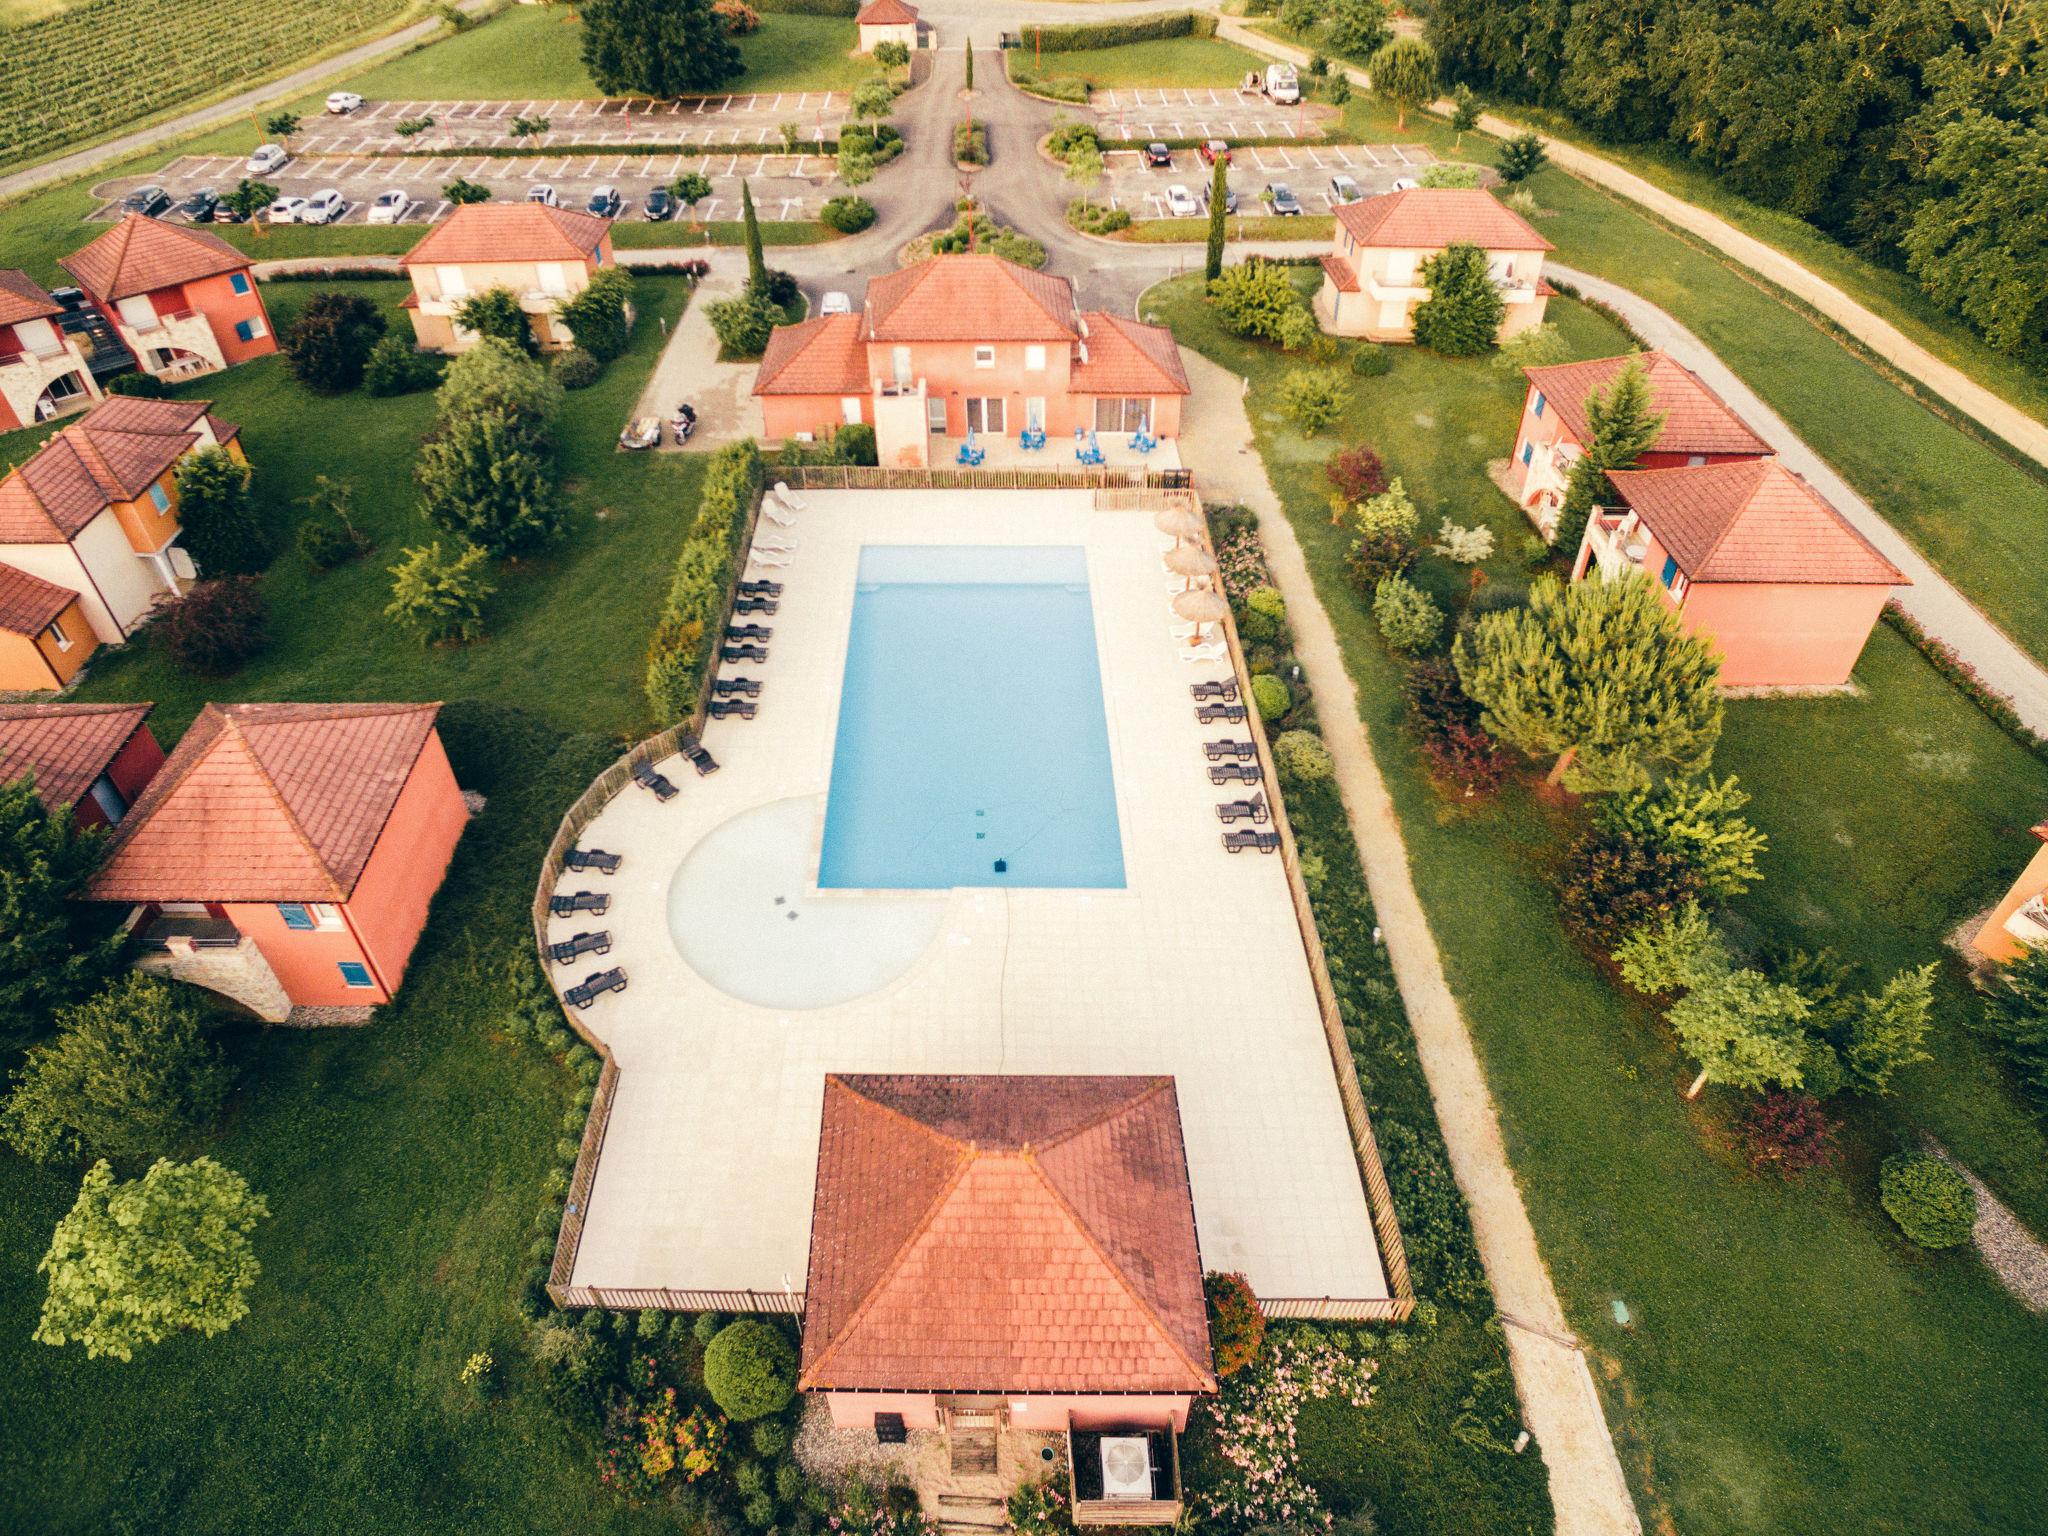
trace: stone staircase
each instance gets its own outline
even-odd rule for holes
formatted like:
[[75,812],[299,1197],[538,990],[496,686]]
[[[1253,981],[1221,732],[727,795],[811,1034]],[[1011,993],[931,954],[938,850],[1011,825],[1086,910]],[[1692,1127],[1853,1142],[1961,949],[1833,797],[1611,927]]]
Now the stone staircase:
[[943,1536],[988,1536],[1009,1529],[1006,1501],[996,1497],[961,1494],[941,1494],[938,1499],[938,1527]]

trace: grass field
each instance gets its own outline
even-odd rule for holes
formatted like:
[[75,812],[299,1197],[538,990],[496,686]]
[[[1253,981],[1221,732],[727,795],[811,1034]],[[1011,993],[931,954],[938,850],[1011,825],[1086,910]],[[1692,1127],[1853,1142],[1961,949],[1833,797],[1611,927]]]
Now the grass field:
[[[1920,1125],[1958,1146],[2033,1220],[2048,1226],[2040,1123],[1959,1028],[1959,983],[1945,976],[1931,1062],[1908,1071],[1900,1097],[1851,1118],[1845,1168],[1787,1189],[1746,1174],[1727,1144],[1728,1099],[1683,1103],[1684,1067],[1656,1021],[1622,1001],[1561,932],[1544,872],[1560,831],[1556,809],[1512,788],[1493,803],[1447,802],[1429,786],[1401,733],[1397,675],[1340,569],[1346,536],[1330,527],[1318,464],[1339,442],[1371,441],[1415,496],[1429,530],[1441,514],[1511,533],[1487,568],[1502,583],[1526,580],[1515,510],[1482,473],[1513,435],[1521,389],[1499,371],[1403,350],[1387,378],[1357,382],[1343,425],[1306,444],[1267,410],[1254,411],[1257,440],[1339,633],[1452,984],[1481,1048],[1521,1186],[1573,1326],[1593,1344],[1610,1412],[1645,1513],[1688,1533],[1883,1531],[2004,1532],[2035,1528],[2048,1487],[2048,1432],[2029,1404],[2048,1361],[2048,1320],[2024,1314],[1967,1254],[1930,1255],[1905,1246],[1873,1202],[1874,1160]],[[1750,931],[1823,944],[1875,972],[1937,956],[1940,933],[2004,885],[2024,847],[2011,841],[2048,796],[2048,770],[1990,725],[1888,630],[1877,631],[1859,671],[1863,698],[1736,705],[1716,765],[1758,792],[1749,813],[1774,839],[1765,888],[1738,908]],[[1257,402],[1292,363],[1222,335],[1185,278],[1147,300],[1190,343],[1251,378]],[[1558,322],[1580,356],[1613,348],[1614,334],[1575,305],[1558,305]],[[1434,560],[1425,579],[1447,598],[1458,583]],[[1607,1306],[1617,1296],[1632,1308],[1633,1328],[1618,1328]]]
[[1091,50],[1033,52],[1031,27],[1020,29],[1023,46],[1010,53],[1018,68],[1038,76],[1079,78],[1098,88],[1131,86],[1188,88],[1234,86],[1249,71],[1263,70],[1265,60],[1237,45],[1210,38],[1185,37],[1153,40]]
[[[1227,218],[1227,240],[1271,240],[1328,241],[1334,232],[1335,217],[1326,215],[1277,216],[1249,214]],[[1109,237],[1131,244],[1206,242],[1209,220],[1200,217],[1147,219],[1133,224]],[[1248,199],[1240,202],[1241,207],[1251,205]]]

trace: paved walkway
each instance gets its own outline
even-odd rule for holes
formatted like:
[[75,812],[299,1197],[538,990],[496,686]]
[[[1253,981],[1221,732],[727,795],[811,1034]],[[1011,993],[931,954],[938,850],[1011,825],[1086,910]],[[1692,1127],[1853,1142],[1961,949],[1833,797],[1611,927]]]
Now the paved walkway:
[[688,444],[690,451],[708,450],[751,433],[758,435],[759,411],[748,394],[757,364],[718,362],[719,343],[707,317],[709,304],[737,294],[745,284],[746,262],[743,250],[727,248],[697,253],[711,261],[712,271],[702,280],[664,349],[634,409],[633,416],[657,415],[664,423],[663,451],[675,448],[665,428],[680,402],[689,401],[698,413],[698,424]]
[[1438,950],[1411,878],[1400,827],[1374,760],[1334,630],[1313,587],[1304,556],[1253,447],[1239,379],[1196,352],[1183,353],[1192,388],[1179,445],[1206,498],[1239,502],[1257,512],[1273,578],[1287,601],[1299,661],[1316,696],[1339,785],[1360,850],[1370,891],[1457,1179],[1470,1204],[1475,1236],[1502,1314],[1513,1321],[1505,1336],[1525,1415],[1547,1465],[1559,1536],[1635,1536],[1641,1529],[1583,1353],[1574,1344],[1517,1187],[1477,1053],[1444,975]]
[[[1815,309],[1901,372],[2037,462],[2048,465],[2048,427],[1925,349],[1839,288],[1773,246],[1746,233],[1720,217],[1668,193],[1650,181],[1572,143],[1538,133],[1551,160],[1562,169],[1644,207],[1666,221],[1711,243],[1715,248]],[[1219,17],[1218,36],[1257,52],[1306,64],[1305,52],[1260,35],[1238,19]],[[1530,130],[1526,126],[1487,112],[1478,120],[1481,130],[1504,139]],[[1369,78],[1362,68],[1346,68],[1356,84],[1369,87]],[[1435,109],[1448,113],[1447,102]]]
[[1653,345],[1667,351],[1698,374],[1772,444],[1785,464],[1806,478],[1914,583],[1898,594],[1901,606],[1934,638],[1946,643],[1988,686],[2007,696],[2024,722],[2035,731],[2048,735],[2048,672],[1962,594],[1702,342],[1665,311],[1615,283],[1553,264],[1549,272],[1618,310]]

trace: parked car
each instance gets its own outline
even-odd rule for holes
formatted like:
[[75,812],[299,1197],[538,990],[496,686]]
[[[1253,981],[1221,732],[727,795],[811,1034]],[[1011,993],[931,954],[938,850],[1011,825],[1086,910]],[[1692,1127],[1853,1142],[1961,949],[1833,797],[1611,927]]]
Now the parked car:
[[825,316],[851,313],[850,295],[842,291],[829,291],[822,296],[818,313]]
[[559,206],[557,195],[553,185],[543,183],[530,186],[526,196],[527,202],[550,207]]
[[643,219],[652,222],[664,221],[672,218],[676,207],[676,200],[667,188],[657,186],[648,192],[643,201]]
[[1330,183],[1330,200],[1333,206],[1354,203],[1360,201],[1364,195],[1355,180],[1347,175],[1339,174],[1332,177]]
[[660,445],[662,439],[663,423],[659,416],[649,416],[631,420],[620,435],[619,444],[622,449],[633,450],[651,449]]
[[1172,162],[1171,151],[1163,141],[1152,141],[1146,145],[1143,153],[1146,166],[1153,168],[1171,168]]
[[[1236,192],[1226,185],[1224,196],[1226,214],[1234,215],[1238,208],[1238,200]],[[1206,187],[1202,190],[1205,210],[1209,203],[1212,190]]]
[[586,205],[586,212],[609,219],[617,216],[621,207],[621,200],[615,187],[610,185],[603,185],[595,189]]
[[251,154],[246,164],[246,171],[252,175],[261,175],[273,172],[283,166],[290,157],[281,146],[274,144],[264,144]]
[[124,214],[137,213],[153,218],[171,206],[171,199],[162,186],[151,185],[135,189],[122,200],[121,207]]
[[327,225],[338,221],[346,214],[350,206],[337,189],[329,188],[320,191],[310,198],[297,217],[300,223],[316,225]]
[[220,199],[210,188],[193,191],[179,206],[179,212],[191,223],[213,223]]
[[1414,178],[1404,177],[1396,180],[1392,183],[1390,190],[1395,192],[1419,189],[1420,183]]
[[1195,217],[1201,213],[1201,204],[1185,185],[1173,184],[1166,190],[1165,199],[1168,215],[1174,217]]
[[1199,147],[1198,153],[1203,163],[1212,166],[1220,161],[1226,164],[1231,162],[1231,150],[1226,141],[1219,139],[1208,139]]
[[346,115],[354,113],[364,105],[364,99],[360,94],[348,91],[335,91],[326,98],[326,109],[329,114]]
[[367,222],[373,225],[393,225],[401,222],[414,205],[414,200],[401,189],[389,189],[379,194],[373,201],[366,216]]
[[1281,216],[1300,216],[1303,212],[1303,207],[1286,183],[1269,183],[1265,189],[1272,213]]
[[272,224],[290,224],[300,222],[301,216],[307,205],[307,199],[294,196],[284,196],[273,202],[266,211],[266,221]]
[[1265,92],[1272,101],[1282,104],[1293,104],[1299,101],[1301,96],[1297,71],[1293,65],[1286,63],[1275,63],[1267,66],[1262,80]]

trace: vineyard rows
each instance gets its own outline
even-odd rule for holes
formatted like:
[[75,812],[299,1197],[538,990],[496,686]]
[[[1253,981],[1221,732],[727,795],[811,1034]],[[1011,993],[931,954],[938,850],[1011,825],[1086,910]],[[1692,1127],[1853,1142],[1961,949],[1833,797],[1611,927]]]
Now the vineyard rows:
[[87,0],[84,4],[4,34],[8,66],[0,72],[0,167],[79,138],[99,135],[172,105],[242,81],[262,77],[398,15],[408,0]]

